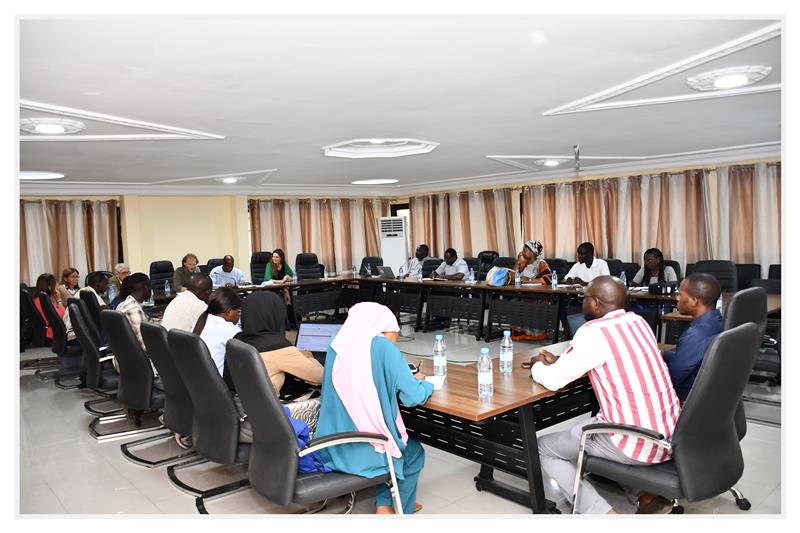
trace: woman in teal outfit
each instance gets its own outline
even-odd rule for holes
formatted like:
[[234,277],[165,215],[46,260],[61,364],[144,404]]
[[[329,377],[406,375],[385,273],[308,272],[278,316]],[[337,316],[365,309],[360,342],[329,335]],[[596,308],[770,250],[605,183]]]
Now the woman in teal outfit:
[[[424,464],[424,450],[418,442],[408,437],[398,407],[398,396],[403,405],[412,406],[424,403],[433,391],[433,385],[425,380],[422,374],[413,375],[396,345],[399,328],[394,314],[386,307],[373,302],[364,302],[351,307],[348,318],[328,349],[326,357],[320,412],[315,438],[341,432],[357,431],[379,433],[388,437],[387,447],[393,458],[393,463],[404,513],[412,513],[422,508],[416,504],[416,491],[418,478]],[[331,469],[371,478],[388,473],[388,467],[383,446],[359,443],[331,447],[318,451],[323,463]],[[376,514],[389,514],[393,512],[390,489],[384,484],[376,488]]]

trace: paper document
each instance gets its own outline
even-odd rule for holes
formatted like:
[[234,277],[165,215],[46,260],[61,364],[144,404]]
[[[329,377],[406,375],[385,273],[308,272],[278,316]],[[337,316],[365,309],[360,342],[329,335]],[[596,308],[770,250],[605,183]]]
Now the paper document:
[[434,386],[434,390],[438,390],[441,389],[446,378],[446,376],[425,376],[425,380],[433,384]]

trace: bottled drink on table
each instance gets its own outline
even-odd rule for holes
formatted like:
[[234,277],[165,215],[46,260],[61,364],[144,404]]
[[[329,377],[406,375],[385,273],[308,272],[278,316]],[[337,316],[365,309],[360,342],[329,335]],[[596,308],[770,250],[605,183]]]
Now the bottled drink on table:
[[521,272],[517,270],[516,272],[515,270],[515,277],[514,281],[515,287],[520,287],[521,285]]
[[402,264],[399,268],[399,272],[398,277],[402,280],[404,276],[404,267]]
[[620,279],[625,287],[627,288],[627,280],[625,272],[624,271],[620,273]]
[[503,338],[500,345],[500,367],[499,369],[501,374],[511,374],[513,367],[513,342],[511,338],[511,330],[505,330],[503,334]]
[[493,385],[492,362],[491,358],[489,356],[489,348],[481,348],[481,354],[478,363],[478,394],[479,398],[491,398],[493,395]]
[[367,263],[366,266],[366,272],[368,276],[372,276],[372,272],[371,267],[369,263]]
[[325,269],[324,267],[323,272],[323,278],[326,279],[330,276],[329,275],[326,267]]
[[111,283],[108,287],[108,298],[109,302],[113,301],[116,296],[117,291],[116,290],[116,286],[112,284]]
[[167,297],[171,296],[171,289],[170,284],[168,280],[165,281],[164,289],[164,293]]
[[556,271],[552,271],[552,278],[551,285],[553,289],[557,289],[558,285],[558,276]]
[[356,266],[354,265],[352,269],[352,275],[353,277],[357,277],[358,275],[358,271]]
[[434,376],[446,376],[447,372],[446,345],[443,339],[443,335],[436,335],[433,350],[433,356]]

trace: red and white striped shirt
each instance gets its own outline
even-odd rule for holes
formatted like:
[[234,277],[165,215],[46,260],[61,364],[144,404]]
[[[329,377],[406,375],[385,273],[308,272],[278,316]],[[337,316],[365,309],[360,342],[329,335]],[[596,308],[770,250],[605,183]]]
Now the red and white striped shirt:
[[[531,369],[533,378],[551,390],[558,390],[587,372],[600,406],[598,422],[633,425],[656,431],[670,439],[680,411],[679,401],[651,328],[643,318],[633,313],[617,310],[607,314],[602,318],[587,322],[576,333],[570,345],[553,365],[537,363]],[[670,453],[641,439],[611,433],[611,439],[625,455],[640,462],[659,463],[670,459]]]

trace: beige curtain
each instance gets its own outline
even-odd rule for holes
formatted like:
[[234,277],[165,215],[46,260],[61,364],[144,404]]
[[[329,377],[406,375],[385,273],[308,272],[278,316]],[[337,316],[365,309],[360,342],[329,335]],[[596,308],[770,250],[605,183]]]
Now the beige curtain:
[[754,167],[751,165],[730,167],[728,173],[728,183],[730,198],[729,206],[730,214],[730,250],[731,260],[737,263],[754,263],[753,236],[754,232],[752,203],[753,195],[753,187]]

